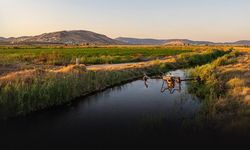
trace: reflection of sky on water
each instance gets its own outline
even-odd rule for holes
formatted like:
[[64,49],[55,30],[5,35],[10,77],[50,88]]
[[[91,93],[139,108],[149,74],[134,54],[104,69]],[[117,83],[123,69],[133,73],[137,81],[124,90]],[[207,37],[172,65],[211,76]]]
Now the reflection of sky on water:
[[[120,86],[83,98],[69,106],[65,106],[32,114],[28,116],[0,122],[0,138],[2,138],[6,141],[16,141],[23,143],[26,141],[32,141],[34,137],[39,141],[43,141],[45,145],[50,143],[50,141],[71,142],[82,141],[82,140],[90,142],[110,140],[115,140],[133,135],[135,139],[139,136],[141,138],[145,137],[141,133],[150,135],[149,127],[160,128],[159,133],[164,133],[165,129],[172,131],[169,126],[177,128],[182,126],[183,121],[194,118],[193,117],[199,108],[199,100],[188,93],[186,88],[186,83],[182,82],[182,91],[171,94],[167,92],[161,93],[161,88],[162,80],[153,79],[149,81],[149,88],[145,88],[144,81],[139,80]],[[183,72],[178,71],[172,73],[178,75],[183,76]],[[29,142],[29,144],[38,144],[34,142]],[[169,134],[163,134],[167,136]],[[152,132],[155,133],[154,129]]]

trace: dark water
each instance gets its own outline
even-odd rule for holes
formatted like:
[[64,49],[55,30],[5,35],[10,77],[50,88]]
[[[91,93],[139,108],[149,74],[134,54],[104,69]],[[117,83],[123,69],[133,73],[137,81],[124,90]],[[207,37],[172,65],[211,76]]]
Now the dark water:
[[[91,96],[83,98],[74,104],[69,106],[65,106],[51,110],[42,111],[25,117],[21,117],[1,122],[0,130],[1,144],[12,147],[19,145],[39,148],[49,146],[84,145],[89,145],[93,144],[98,145],[104,144],[133,143],[149,141],[154,142],[166,142],[167,137],[172,139],[172,136],[181,135],[184,129],[188,128],[188,124],[194,117],[200,107],[200,100],[191,95],[187,91],[187,84],[183,82],[181,86],[182,90],[180,92],[176,91],[171,95],[168,90],[161,94],[162,80],[153,79],[149,81],[149,88],[145,87],[144,82],[140,80],[107,90]],[[185,72],[179,70],[171,73],[185,78]]]

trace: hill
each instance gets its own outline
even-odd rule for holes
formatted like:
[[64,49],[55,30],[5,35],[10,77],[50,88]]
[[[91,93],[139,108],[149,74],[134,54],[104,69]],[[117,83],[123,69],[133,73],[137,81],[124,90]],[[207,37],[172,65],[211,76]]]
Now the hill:
[[120,38],[116,38],[116,40],[123,42],[127,44],[140,45],[242,45],[250,45],[250,41],[246,40],[245,40],[234,42],[217,43],[208,41],[195,41],[187,39],[144,39],[134,38],[122,37],[118,37]]
[[72,31],[62,31],[49,33],[45,33],[40,35],[32,36],[25,36],[14,38],[15,37],[9,38],[0,38],[0,41],[3,42],[8,42],[12,44],[28,44],[32,43],[45,44],[79,44],[83,45],[90,44],[105,45],[122,44],[122,42],[112,39],[104,35],[96,33],[90,31],[80,30],[74,30]]

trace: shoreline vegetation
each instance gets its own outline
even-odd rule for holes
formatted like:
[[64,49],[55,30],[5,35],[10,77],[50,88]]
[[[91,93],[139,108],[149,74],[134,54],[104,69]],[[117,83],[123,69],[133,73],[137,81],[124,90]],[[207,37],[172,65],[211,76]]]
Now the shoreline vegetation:
[[211,63],[196,67],[190,70],[190,75],[193,76],[199,75],[204,83],[202,84],[192,83],[189,87],[189,91],[194,94],[203,99],[201,111],[197,114],[196,121],[197,121],[195,125],[198,129],[203,131],[207,129],[213,130],[214,132],[221,133],[221,135],[225,135],[225,133],[229,135],[241,135],[249,136],[250,120],[249,116],[250,114],[250,50],[245,48],[235,48],[237,50],[218,58]]
[[176,69],[192,67],[208,63],[232,51],[232,50],[225,51],[224,48],[220,50],[208,50],[201,52],[191,52],[179,54],[170,62],[163,62],[160,60],[153,61],[147,65],[137,65],[127,68],[121,68],[113,70],[112,69],[100,70],[86,70],[85,65],[71,65],[56,71],[50,71],[52,70],[38,68],[15,72],[0,77],[0,118],[5,119],[21,115],[25,115],[32,112],[55,106],[64,104],[76,99],[76,98],[87,95],[91,93],[103,90],[107,88],[127,82],[142,77],[144,73],[151,75],[158,74],[161,72],[165,72]]

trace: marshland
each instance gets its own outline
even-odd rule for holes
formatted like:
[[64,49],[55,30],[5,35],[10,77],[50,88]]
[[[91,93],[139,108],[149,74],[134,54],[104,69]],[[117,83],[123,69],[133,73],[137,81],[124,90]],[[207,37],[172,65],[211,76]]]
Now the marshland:
[[[2,60],[6,60],[7,64],[2,64],[10,69],[13,67],[13,71],[8,71],[1,73],[4,74],[0,77],[1,87],[1,118],[6,118],[10,116],[22,115],[34,111],[57,105],[60,105],[75,99],[75,98],[108,88],[109,87],[142,77],[144,73],[151,75],[158,74],[176,69],[192,67],[208,63],[221,56],[232,51],[231,49],[227,50],[221,49],[211,49],[207,50],[191,48],[187,47],[187,50],[181,50],[186,48],[185,47],[180,49],[174,48],[173,49],[165,47],[159,49],[155,48],[136,48],[132,51],[133,47],[129,48],[118,48],[116,51],[115,48],[106,48],[108,52],[106,57],[125,57],[129,57],[127,61],[131,60],[131,53],[142,58],[147,57],[152,60],[139,63],[122,64],[118,65],[107,64],[102,66],[98,69],[98,65],[93,67],[85,65],[82,59],[90,57],[101,58],[95,56],[102,55],[105,57],[104,52],[105,50],[97,48],[97,52],[94,48],[87,49],[89,48],[79,50],[75,49],[62,49],[60,52],[60,49],[20,49],[16,50],[10,49],[2,49]],[[79,57],[80,61],[78,66],[73,62],[65,62],[67,65],[59,64],[52,64],[48,65],[47,63],[62,60],[68,56],[70,60]],[[42,58],[47,62],[39,64],[32,62]],[[65,55],[71,51],[77,55]],[[54,56],[55,53],[60,56],[59,58]],[[96,54],[99,50],[102,54]]]
[[[32,47],[4,47],[0,48],[1,59],[0,96],[1,137],[5,136],[5,140],[20,139],[20,143],[25,143],[22,139],[26,140],[34,137],[41,138],[34,141],[34,145],[40,145],[35,141],[44,140],[48,145],[50,140],[62,137],[56,135],[65,134],[85,140],[88,144],[97,142],[104,143],[112,141],[121,142],[117,139],[123,139],[130,143],[138,142],[137,138],[142,139],[138,141],[153,139],[151,143],[160,144],[166,139],[174,140],[191,137],[198,140],[201,135],[205,134],[207,138],[213,138],[214,142],[226,134],[229,139],[234,135],[247,137],[249,132],[249,97],[250,93],[249,76],[250,49],[246,47],[235,47],[223,46],[219,47],[205,46],[140,46],[132,46],[95,47],[53,48],[44,47],[39,49]],[[161,92],[162,81],[161,77],[170,73],[184,79],[189,78],[200,77],[202,82],[188,81],[181,84],[181,89],[172,93],[168,91]],[[150,77],[147,87],[142,79],[145,74]],[[76,58],[81,61],[76,64]]]
[[180,148],[185,149],[197,147],[201,149],[208,148],[233,148],[240,149],[249,147],[250,135],[250,24],[249,16],[250,12],[250,1],[242,0],[124,0],[0,0],[0,150],[43,149],[114,149],[137,149]]

